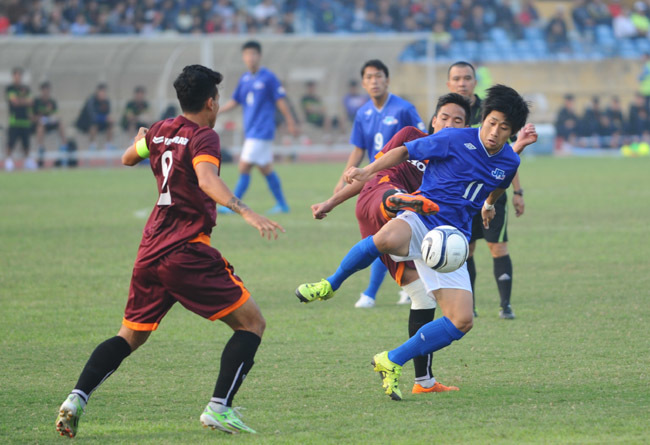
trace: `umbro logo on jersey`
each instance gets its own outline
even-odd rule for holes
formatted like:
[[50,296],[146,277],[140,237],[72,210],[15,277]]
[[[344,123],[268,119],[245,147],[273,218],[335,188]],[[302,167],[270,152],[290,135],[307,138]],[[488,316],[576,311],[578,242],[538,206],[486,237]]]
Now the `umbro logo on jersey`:
[[387,116],[383,119],[382,124],[390,126],[398,124],[398,120],[393,116]]
[[153,137],[152,142],[155,144],[159,144],[164,143],[164,145],[168,146],[172,144],[172,143],[185,146],[189,141],[189,139],[184,137],[176,136],[173,138],[167,138],[163,136]]
[[369,109],[364,113],[366,116],[370,116],[372,113],[372,109]]
[[476,147],[471,143],[465,143],[464,146],[470,150],[476,150]]
[[491,172],[492,176],[496,178],[497,180],[501,180],[505,179],[505,171],[502,170],[497,168]]

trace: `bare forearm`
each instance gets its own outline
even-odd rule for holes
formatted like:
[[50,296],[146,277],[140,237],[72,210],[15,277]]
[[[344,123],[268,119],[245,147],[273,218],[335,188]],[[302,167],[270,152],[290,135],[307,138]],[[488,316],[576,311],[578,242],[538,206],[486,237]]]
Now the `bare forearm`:
[[337,183],[335,187],[335,193],[339,191],[344,187],[346,183],[344,179],[345,172],[351,167],[358,167],[362,161],[365,151],[358,147],[354,147],[353,151],[349,155],[347,162],[342,174]]
[[238,102],[232,99],[231,99],[219,109],[218,113],[220,114],[225,113],[233,109],[238,106]]
[[291,113],[288,105],[286,99],[282,98],[276,101],[277,108],[279,109],[285,120],[288,126],[289,125],[295,125],[295,121],[292,114]]
[[397,165],[407,160],[408,160],[408,151],[405,146],[401,146],[389,151],[378,159],[368,165],[364,169],[370,174],[374,174],[380,171]]
[[488,196],[485,201],[485,205],[486,204],[490,206],[493,206],[496,202],[503,194],[506,190],[501,188],[496,188],[498,189],[493,190]]
[[521,185],[519,176],[519,172],[517,171],[512,181],[512,186],[514,190],[521,190]]
[[358,181],[356,181],[351,184],[347,184],[340,190],[327,200],[328,202],[333,208],[341,204],[351,198],[359,194],[362,189],[364,184]]

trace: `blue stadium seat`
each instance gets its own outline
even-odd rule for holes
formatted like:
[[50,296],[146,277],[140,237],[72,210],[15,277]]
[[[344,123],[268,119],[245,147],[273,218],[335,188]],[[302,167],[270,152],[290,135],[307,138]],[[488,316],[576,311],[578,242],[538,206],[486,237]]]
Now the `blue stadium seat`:
[[597,25],[595,29],[596,38],[598,42],[604,43],[608,43],[615,40],[613,33],[613,31],[611,27],[607,25]]
[[650,53],[650,40],[643,38],[639,38],[641,39],[635,39],[635,42],[637,50],[641,53]]
[[494,27],[490,29],[489,30],[489,35],[491,40],[497,43],[498,43],[505,40],[509,41],[510,39],[507,33],[503,28],[498,27]]
[[543,37],[544,37],[542,32],[539,28],[535,27],[532,27],[528,26],[530,27],[524,27],[524,33],[525,39],[531,41],[543,39]]
[[469,59],[470,60],[476,58],[478,54],[479,50],[479,43],[474,41],[464,41],[461,46],[462,50],[465,54],[465,59]]

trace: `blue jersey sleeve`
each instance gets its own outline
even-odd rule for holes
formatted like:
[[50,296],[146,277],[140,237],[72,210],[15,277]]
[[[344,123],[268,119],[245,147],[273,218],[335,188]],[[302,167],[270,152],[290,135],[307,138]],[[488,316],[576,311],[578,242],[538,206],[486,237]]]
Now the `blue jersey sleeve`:
[[426,131],[425,125],[414,107],[410,106],[403,113],[404,117],[404,121],[402,122],[403,126],[412,126],[417,128],[421,131]]
[[275,75],[271,74],[269,83],[271,90],[271,94],[273,98],[274,102],[282,98],[286,97],[286,92],[284,88],[279,80]]
[[404,145],[408,148],[409,159],[421,160],[438,159],[446,157],[449,149],[449,138],[441,132],[409,142]]

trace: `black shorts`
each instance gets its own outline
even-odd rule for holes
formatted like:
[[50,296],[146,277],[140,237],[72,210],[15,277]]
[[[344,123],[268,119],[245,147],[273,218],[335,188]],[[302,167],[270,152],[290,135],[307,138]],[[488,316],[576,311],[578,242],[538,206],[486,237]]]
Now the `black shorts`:
[[496,212],[495,218],[489,224],[489,229],[484,229],[481,213],[476,214],[472,222],[472,233],[470,242],[474,242],[478,239],[484,238],[488,242],[493,243],[508,242],[507,231],[508,210],[507,201],[507,195],[505,192],[497,201],[494,205]]
[[13,149],[17,141],[20,140],[24,151],[28,153],[30,143],[29,142],[31,132],[31,128],[15,127],[8,127],[8,146],[10,150]]

